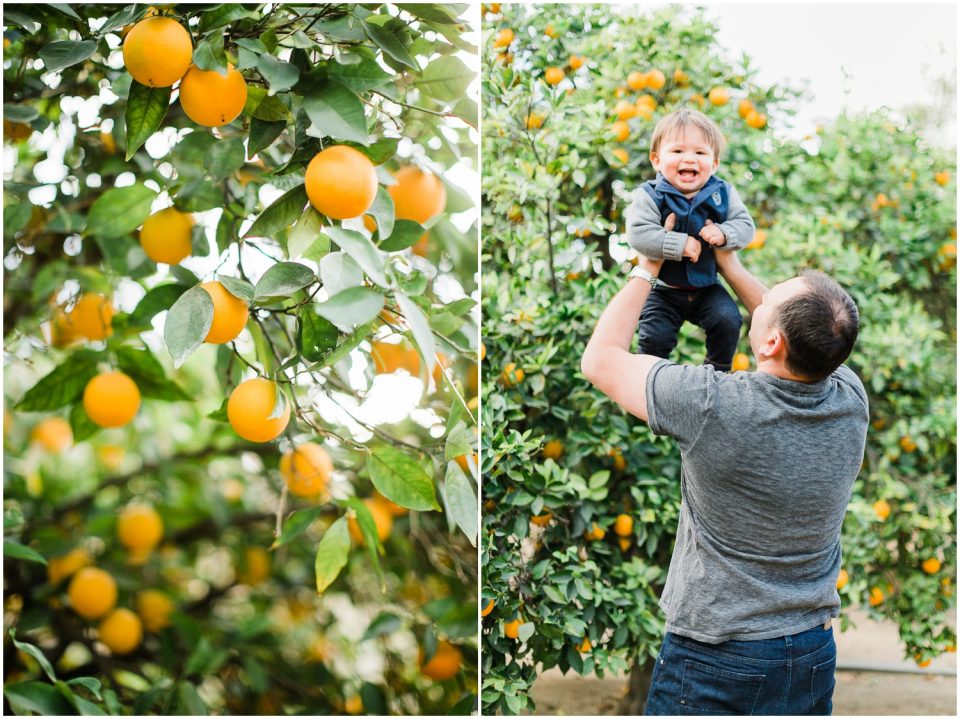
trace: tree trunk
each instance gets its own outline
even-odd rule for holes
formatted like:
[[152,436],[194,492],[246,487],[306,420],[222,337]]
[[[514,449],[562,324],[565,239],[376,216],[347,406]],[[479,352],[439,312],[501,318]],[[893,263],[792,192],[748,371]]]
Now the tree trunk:
[[628,690],[620,705],[618,713],[622,715],[637,716],[643,715],[652,677],[655,660],[648,657],[644,662],[636,664],[632,667],[628,680]]

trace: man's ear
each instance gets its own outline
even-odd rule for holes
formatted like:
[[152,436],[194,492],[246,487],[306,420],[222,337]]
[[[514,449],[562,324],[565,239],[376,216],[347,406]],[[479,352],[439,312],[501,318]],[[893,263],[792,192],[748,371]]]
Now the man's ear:
[[771,327],[763,341],[760,351],[763,356],[770,358],[785,359],[787,348],[785,338],[780,330],[775,327]]

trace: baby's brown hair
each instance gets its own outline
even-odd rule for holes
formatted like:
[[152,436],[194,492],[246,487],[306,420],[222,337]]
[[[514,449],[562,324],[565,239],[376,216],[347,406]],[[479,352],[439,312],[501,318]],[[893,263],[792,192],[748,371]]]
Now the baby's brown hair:
[[682,134],[688,126],[693,126],[700,130],[715,153],[715,159],[719,160],[721,154],[726,147],[726,141],[718,125],[704,114],[698,111],[689,109],[679,109],[668,114],[659,120],[654,129],[651,140],[650,153],[658,153],[660,145],[665,137]]

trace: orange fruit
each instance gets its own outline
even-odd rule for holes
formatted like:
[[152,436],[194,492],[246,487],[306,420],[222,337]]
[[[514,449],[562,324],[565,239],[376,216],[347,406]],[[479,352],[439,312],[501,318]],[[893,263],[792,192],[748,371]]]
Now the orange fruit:
[[127,654],[135,650],[140,644],[142,640],[142,624],[140,618],[133,612],[128,609],[120,608],[113,611],[103,620],[99,627],[99,639],[115,654]]
[[638,112],[639,112],[645,109],[649,111],[650,114],[657,109],[658,104],[655,98],[648,94],[639,95],[634,104]]
[[597,541],[601,540],[605,537],[606,531],[600,527],[595,523],[593,523],[591,530],[585,533],[585,538],[589,541]]
[[766,126],[767,121],[767,117],[765,114],[757,112],[756,110],[751,110],[745,119],[747,125],[755,129],[761,129]]
[[621,537],[627,537],[632,535],[634,522],[633,518],[627,514],[619,514],[615,521],[614,530],[617,535]]
[[305,179],[308,198],[316,210],[332,219],[347,219],[361,216],[372,206],[378,190],[376,170],[368,157],[356,149],[343,145],[336,145],[324,149],[315,156],[308,165]]
[[556,460],[560,458],[564,451],[564,445],[562,441],[558,440],[549,440],[544,446],[542,450],[542,456],[546,459],[552,459]]
[[560,34],[555,29],[552,24],[548,24],[544,30],[544,35],[554,40]]
[[695,104],[701,108],[705,107],[706,99],[702,95],[698,94],[693,94],[690,98],[691,104]]
[[73,443],[73,437],[71,425],[68,421],[60,417],[49,417],[38,423],[33,429],[30,436],[31,443],[38,443],[49,452],[58,454],[69,448]]
[[941,564],[940,560],[934,557],[930,557],[922,562],[921,566],[924,572],[931,575],[939,572],[941,568]]
[[48,581],[52,584],[58,584],[64,579],[68,578],[81,569],[92,564],[92,558],[88,552],[82,548],[75,548],[64,555],[49,559],[47,567]]
[[88,382],[84,390],[82,402],[88,417],[96,424],[102,427],[119,427],[127,424],[135,417],[140,407],[141,397],[138,387],[130,377],[118,370],[99,374]]
[[174,608],[173,602],[164,592],[154,589],[147,589],[137,593],[136,604],[137,611],[147,631],[157,632],[170,624],[170,617]]
[[645,89],[647,86],[647,74],[638,71],[630,72],[627,78],[627,84],[631,90],[637,91]]
[[729,101],[729,92],[726,88],[716,87],[709,90],[708,97],[709,101],[715,106],[725,106]]
[[122,53],[126,69],[138,83],[151,87],[169,87],[182,78],[191,66],[193,49],[190,33],[176,21],[169,17],[146,17],[131,28],[124,39]]
[[490,3],[488,7],[490,12],[494,14],[499,14],[500,12],[501,3]]
[[552,519],[553,515],[551,511],[547,511],[542,514],[533,516],[530,521],[537,526],[542,527],[547,527]]
[[618,121],[613,123],[612,128],[612,132],[615,139],[620,142],[625,142],[630,136],[630,128],[626,121]]
[[126,450],[122,447],[118,445],[104,445],[96,449],[98,458],[103,465],[109,470],[116,471],[121,467],[126,455]]
[[878,518],[882,521],[887,519],[891,512],[891,508],[888,502],[882,499],[877,501],[873,504],[873,508]]
[[213,320],[204,341],[211,344],[222,344],[234,340],[245,327],[249,316],[249,311],[246,301],[232,294],[218,281],[211,281],[201,284],[202,289],[209,295],[214,304]]
[[161,518],[154,508],[147,505],[131,504],[124,508],[120,513],[117,523],[117,532],[120,542],[128,549],[134,552],[149,552],[159,543],[163,535],[163,523]]
[[735,372],[738,371],[747,371],[750,367],[750,362],[749,358],[746,354],[738,352],[734,356],[731,369]]
[[741,118],[746,119],[749,113],[755,110],[755,107],[752,102],[748,99],[742,99],[738,104],[738,113]]
[[392,517],[402,516],[408,513],[408,509],[397,504],[387,499],[378,493],[374,492],[373,498],[384,508],[389,512]]
[[[427,221],[445,210],[447,198],[446,190],[441,179],[433,174],[411,165],[400,169],[394,176],[395,184],[388,187],[387,190],[394,202],[396,219],[412,220],[422,225]],[[427,233],[424,233],[413,249],[414,254],[425,256],[427,252]]]
[[67,593],[74,611],[81,616],[87,619],[96,619],[108,613],[116,605],[117,593],[116,583],[111,575],[101,569],[93,567],[85,567],[75,573],[68,588]]
[[494,608],[494,600],[490,599],[486,605],[481,609],[480,613],[481,617],[485,617],[491,614]]
[[519,635],[519,627],[526,622],[524,622],[518,618],[512,621],[504,623],[504,633],[506,637],[513,639],[517,639]]
[[922,655],[918,654],[914,656],[916,663],[919,668],[925,668],[930,666],[932,660],[928,659],[922,661]]
[[228,64],[227,72],[225,76],[214,70],[204,71],[192,65],[182,79],[179,90],[181,106],[185,114],[197,124],[207,127],[219,127],[234,121],[242,112],[247,100],[247,87],[244,77],[232,64]]
[[646,86],[651,89],[658,90],[664,87],[666,80],[664,73],[657,68],[646,73]]
[[238,576],[241,582],[250,586],[256,586],[264,582],[269,578],[271,570],[271,563],[269,553],[263,547],[257,546],[247,547],[244,552],[244,565],[243,569]]
[[550,67],[545,70],[544,78],[547,84],[554,86],[563,81],[565,74],[562,68],[556,67]]
[[870,605],[875,607],[879,605],[884,601],[885,597],[883,591],[878,587],[871,587],[868,600]]
[[755,232],[754,238],[748,244],[745,249],[759,249],[763,247],[767,238],[766,230],[758,229]]
[[673,75],[673,79],[674,83],[680,87],[687,87],[690,83],[689,77],[687,73],[680,69],[675,69]]
[[[374,498],[368,498],[363,500],[363,504],[367,507],[375,523],[377,535],[381,543],[385,541],[392,531],[393,519],[389,510]],[[357,544],[363,546],[365,543],[362,531],[357,520],[353,517],[348,517],[348,527],[350,535]]]
[[416,350],[403,343],[393,343],[374,341],[371,345],[371,357],[374,361],[375,373],[380,374],[390,374],[400,369],[405,369],[413,376],[419,376],[420,359]]
[[102,340],[112,335],[111,323],[114,313],[114,309],[109,299],[102,295],[96,294],[84,294],[68,314],[68,320],[74,335],[92,340]]
[[498,64],[507,65],[511,65],[514,59],[513,53],[505,52],[498,54],[495,58],[495,62]]
[[542,127],[545,117],[541,114],[534,111],[525,116],[525,125],[527,129],[539,129]]
[[14,122],[4,119],[3,124],[3,135],[5,139],[18,142],[30,136],[33,131],[32,127],[26,123]]
[[617,448],[613,448],[608,452],[608,456],[612,457],[615,470],[622,471],[626,468],[626,461],[621,451]]
[[592,649],[592,645],[588,637],[584,637],[582,642],[577,648],[579,653],[584,653],[588,652]]
[[360,715],[364,710],[363,699],[358,695],[354,695],[345,699],[344,708],[345,712],[350,715]]
[[[470,473],[468,455],[464,454],[459,456],[455,458],[456,463],[458,464],[465,473]],[[476,465],[478,462],[478,455],[474,452],[472,455],[473,464]]]
[[904,436],[900,438],[899,443],[904,452],[911,453],[917,449],[917,445],[913,439],[909,436]]
[[176,265],[191,254],[192,248],[191,238],[194,222],[191,214],[183,213],[170,206],[150,216],[144,223],[139,234],[140,243],[148,257],[155,262]]
[[628,537],[618,537],[618,543],[620,548],[622,552],[626,552],[629,548],[631,544],[631,539]]
[[442,681],[453,678],[459,673],[463,659],[461,651],[447,641],[440,641],[433,656],[424,664],[424,654],[422,650],[420,659],[421,667],[421,673],[425,676],[436,681]]
[[940,171],[935,174],[934,177],[936,183],[942,186],[944,186],[949,183],[951,176],[948,171]]
[[242,382],[231,393],[227,406],[228,419],[235,432],[241,437],[252,442],[268,442],[279,436],[285,430],[290,418],[290,404],[285,402],[285,408],[279,417],[270,418],[277,400],[277,385],[268,379],[258,377]]
[[493,45],[494,48],[506,48],[514,41],[514,31],[510,28],[503,28],[496,33],[495,39]]
[[522,368],[517,368],[515,363],[511,362],[505,366],[501,375],[501,381],[504,387],[508,388],[517,386],[524,379],[524,372]]
[[612,152],[613,156],[615,157],[619,164],[623,165],[629,163],[629,153],[625,149],[621,148],[615,148]]
[[837,590],[841,590],[848,584],[849,578],[849,573],[844,569],[840,569],[837,580],[836,585]]
[[623,121],[628,120],[637,114],[637,108],[633,103],[628,100],[620,100],[614,108],[617,119]]
[[573,71],[577,70],[584,65],[585,61],[585,57],[583,56],[571,55],[569,59],[569,65]]
[[306,442],[285,453],[280,460],[280,471],[291,493],[300,497],[313,498],[320,494],[326,487],[334,467],[332,460],[324,448],[317,444],[310,442]]

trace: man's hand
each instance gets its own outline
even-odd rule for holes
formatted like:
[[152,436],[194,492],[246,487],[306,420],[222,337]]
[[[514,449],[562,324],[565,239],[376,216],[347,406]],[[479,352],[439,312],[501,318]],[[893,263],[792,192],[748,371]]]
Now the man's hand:
[[700,232],[700,237],[709,244],[715,247],[721,247],[726,245],[727,240],[722,230],[710,220],[708,218],[705,225]]
[[692,262],[696,263],[699,259],[701,248],[700,242],[695,238],[691,236],[688,236],[681,256],[689,258]]

